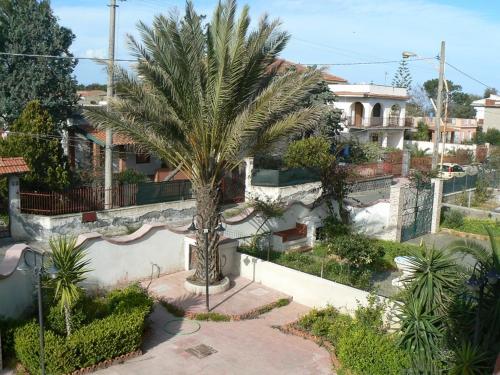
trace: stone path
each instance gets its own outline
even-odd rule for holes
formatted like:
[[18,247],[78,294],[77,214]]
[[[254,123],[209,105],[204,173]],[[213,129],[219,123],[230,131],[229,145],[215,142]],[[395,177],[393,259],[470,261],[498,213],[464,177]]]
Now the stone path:
[[[96,372],[101,375],[170,374],[182,375],[187,374],[220,375],[228,374],[249,375],[258,374],[311,375],[334,374],[328,352],[310,341],[282,333],[271,327],[291,322],[310,310],[306,307],[293,302],[289,305],[272,311],[257,319],[234,322],[197,322],[174,317],[158,304],[151,315],[152,325],[145,341],[145,354],[124,363]],[[202,359],[186,350],[203,344],[216,351]]]
[[[236,277],[230,276],[231,284],[230,289],[225,292],[210,296],[210,311],[231,315],[236,315],[245,313],[276,301],[281,298],[287,298],[288,296],[284,294],[247,279],[240,277]],[[184,287],[184,283],[187,277],[191,275],[193,271],[183,271],[161,277],[153,280],[148,287],[149,282],[144,282],[143,286],[147,287],[149,292],[156,297],[160,297],[181,308],[185,311],[194,312],[206,312],[205,296],[192,294],[186,291]]]

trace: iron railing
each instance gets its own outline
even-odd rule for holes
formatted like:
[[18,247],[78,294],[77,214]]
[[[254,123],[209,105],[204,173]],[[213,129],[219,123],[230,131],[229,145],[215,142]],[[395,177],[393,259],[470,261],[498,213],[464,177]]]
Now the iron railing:
[[496,188],[500,187],[500,173],[493,171],[484,172],[480,172],[474,175],[466,175],[462,177],[453,177],[444,181],[443,184],[443,195],[447,195],[471,189],[475,189],[479,179],[484,179],[488,187],[492,188]]
[[[106,189],[102,186],[82,187],[60,192],[48,192],[22,191],[20,195],[21,201],[21,212],[31,214],[44,215],[48,216],[84,212],[99,211],[104,209],[104,200]],[[116,186],[111,189],[112,204],[112,208],[124,207],[187,199],[192,198],[192,191],[190,181],[173,181],[154,183],[148,183],[128,184]]]
[[413,127],[414,119],[411,117],[406,117],[402,118],[398,116],[376,117],[365,117],[361,118],[348,116],[343,119],[344,124],[348,127],[362,128],[371,127]]

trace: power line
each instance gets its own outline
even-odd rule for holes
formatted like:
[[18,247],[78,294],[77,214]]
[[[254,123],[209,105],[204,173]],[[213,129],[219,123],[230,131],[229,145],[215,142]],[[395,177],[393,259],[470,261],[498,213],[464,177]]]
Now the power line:
[[[0,52],[0,56],[26,57],[33,58],[41,58],[58,59],[81,60],[92,60],[96,62],[102,62],[109,61],[112,60],[107,58],[85,57],[66,56],[62,55],[60,56],[56,55],[36,54],[15,53],[8,52]],[[125,62],[137,62],[137,59],[116,59],[115,57],[114,61]]]
[[447,62],[446,61],[446,65],[447,65],[458,72],[462,74],[468,78],[486,87],[486,88],[490,88],[493,86],[490,86],[484,83],[470,75],[462,70],[451,64]]
[[[315,65],[320,66],[341,66],[362,65],[367,65],[386,64],[399,63],[402,61],[400,60],[387,60],[383,61],[376,61],[360,62],[338,63],[301,63],[302,65],[311,66]],[[428,57],[426,58],[418,58],[408,59],[406,60],[411,62],[414,61],[430,60],[434,60],[436,58],[434,57]]]

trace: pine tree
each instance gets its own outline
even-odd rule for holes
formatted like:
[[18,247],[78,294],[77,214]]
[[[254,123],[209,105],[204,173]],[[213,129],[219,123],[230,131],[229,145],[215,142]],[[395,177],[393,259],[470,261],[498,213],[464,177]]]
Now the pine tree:
[[21,177],[21,182],[23,188],[42,191],[61,190],[69,186],[70,182],[70,173],[68,164],[61,145],[56,126],[47,110],[43,109],[38,101],[33,101],[28,104],[19,117],[10,128],[10,133],[5,140],[0,140],[0,157],[14,157],[23,156],[31,171]]
[[[69,117],[77,101],[76,90],[76,81],[73,76],[73,70],[76,64],[76,60],[64,59],[37,58],[21,56],[3,56],[0,60],[0,118],[9,126],[20,114],[29,101],[38,100],[51,115],[58,127]],[[75,36],[69,29],[60,26],[50,7],[50,0],[0,0],[0,51],[5,52],[28,54],[39,54],[61,56],[71,56],[69,48]]]
[[407,60],[403,58],[400,63],[399,67],[393,78],[392,85],[395,87],[400,87],[404,88],[409,89],[411,88],[412,80],[411,74],[408,67],[407,62]]

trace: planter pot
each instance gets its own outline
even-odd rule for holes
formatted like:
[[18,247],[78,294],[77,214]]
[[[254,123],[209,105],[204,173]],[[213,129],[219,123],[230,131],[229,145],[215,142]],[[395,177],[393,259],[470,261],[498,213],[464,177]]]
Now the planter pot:
[[[212,285],[209,286],[209,295],[217,294],[222,293],[228,290],[230,286],[230,281],[228,277],[224,277],[218,284]],[[193,283],[187,279],[184,284],[185,289],[190,292],[195,294],[199,294],[206,295],[206,286]]]

